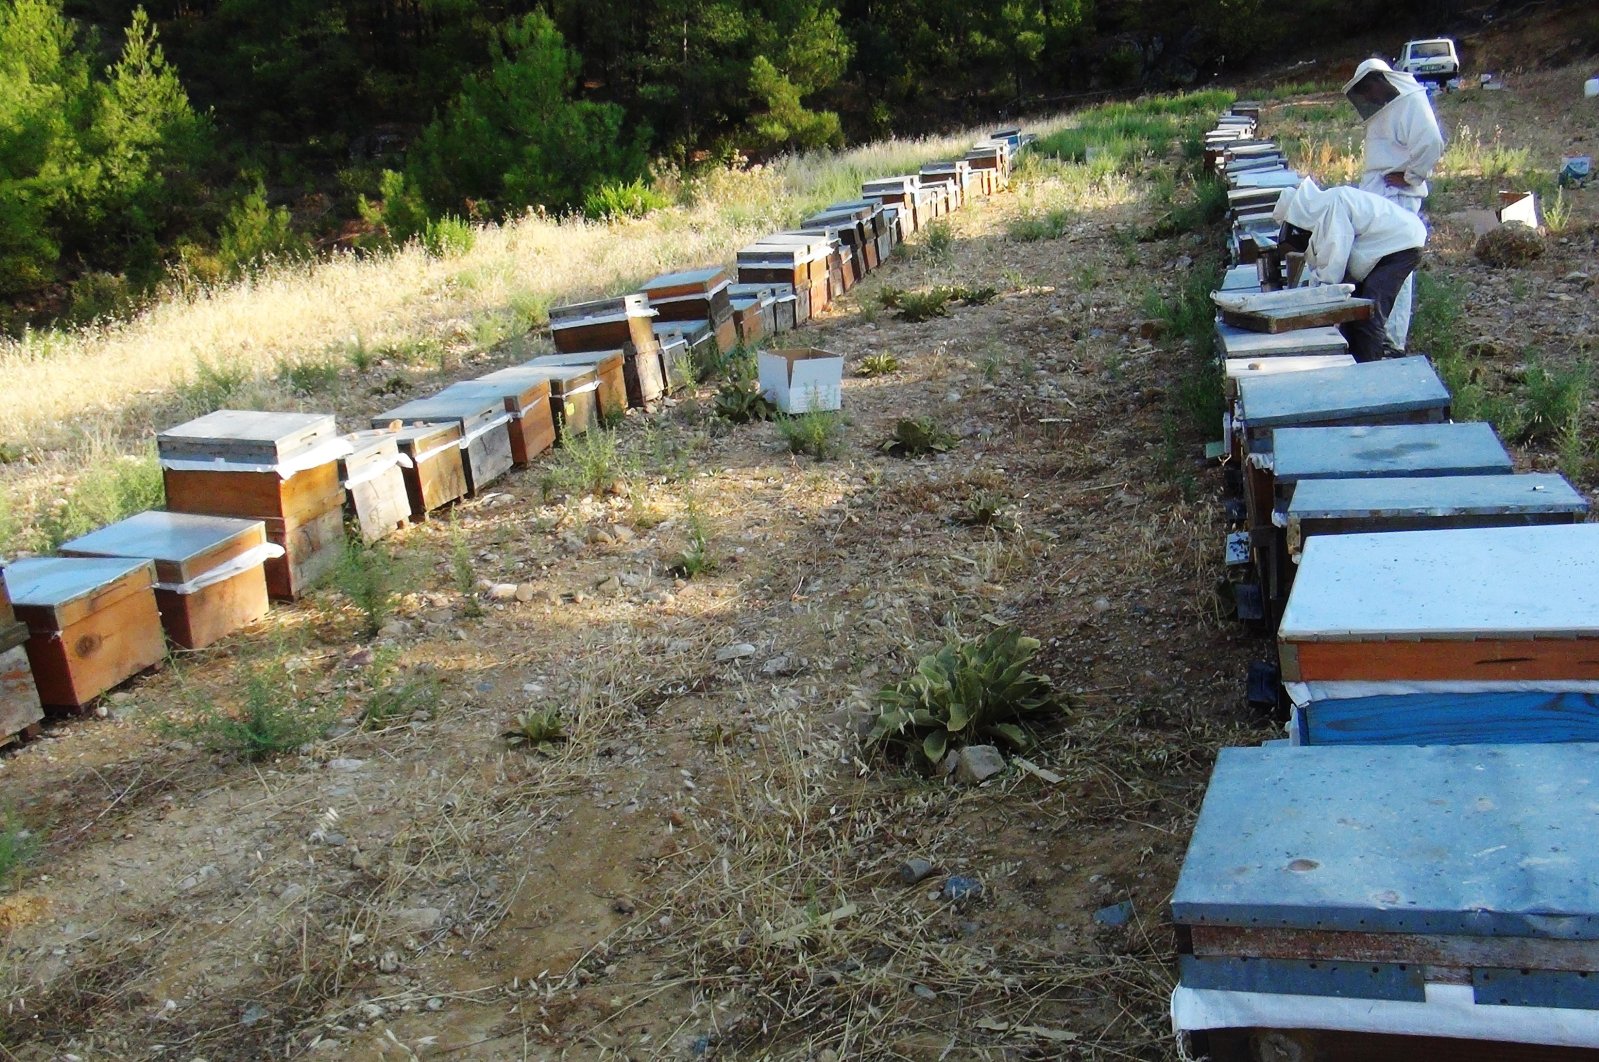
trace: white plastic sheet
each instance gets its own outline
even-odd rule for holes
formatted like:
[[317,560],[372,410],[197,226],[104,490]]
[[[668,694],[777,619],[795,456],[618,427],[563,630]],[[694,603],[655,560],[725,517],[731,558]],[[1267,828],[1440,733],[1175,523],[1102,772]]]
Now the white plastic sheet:
[[208,472],[274,472],[285,480],[300,472],[333,462],[354,452],[353,445],[344,437],[336,437],[297,453],[276,464],[236,462],[220,458],[211,460],[189,459],[160,459],[160,466],[165,470]]
[[187,582],[179,583],[155,582],[156,589],[184,595],[189,595],[226,580],[261,564],[266,560],[284,556],[286,551],[282,546],[267,541],[202,574]]

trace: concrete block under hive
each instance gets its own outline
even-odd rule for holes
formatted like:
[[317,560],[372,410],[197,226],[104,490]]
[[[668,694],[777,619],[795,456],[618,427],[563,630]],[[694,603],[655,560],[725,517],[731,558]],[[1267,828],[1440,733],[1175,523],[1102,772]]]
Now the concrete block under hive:
[[168,508],[173,511],[264,520],[269,540],[285,548],[284,556],[266,561],[268,590],[274,598],[295,599],[332,569],[343,546],[342,520],[345,497],[337,463],[350,446],[338,433],[332,415],[221,410],[159,433],[157,440]]
[[143,512],[64,544],[59,550],[64,557],[125,558],[149,560],[155,565],[155,600],[167,638],[182,649],[200,649],[262,618],[270,608],[263,562],[283,555],[283,548],[267,541],[264,521],[169,512]]
[[6,567],[5,577],[17,618],[28,626],[26,651],[41,702],[45,709],[76,713],[101,695],[165,658],[166,645],[154,590],[155,566],[150,560],[54,557],[21,559]]

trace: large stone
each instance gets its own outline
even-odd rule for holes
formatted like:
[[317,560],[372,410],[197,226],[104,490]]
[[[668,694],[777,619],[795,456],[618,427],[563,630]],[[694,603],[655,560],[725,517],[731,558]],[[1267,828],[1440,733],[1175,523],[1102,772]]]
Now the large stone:
[[1004,770],[1006,762],[1003,756],[996,747],[989,745],[975,745],[961,749],[955,772],[956,780],[963,784],[972,785],[979,784]]

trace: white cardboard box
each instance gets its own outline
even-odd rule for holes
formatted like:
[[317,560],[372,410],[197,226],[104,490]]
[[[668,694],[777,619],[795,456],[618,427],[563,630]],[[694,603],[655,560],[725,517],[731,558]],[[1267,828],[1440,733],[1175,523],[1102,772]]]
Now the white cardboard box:
[[758,381],[763,394],[784,413],[801,413],[816,410],[840,410],[842,391],[843,357],[817,348],[791,348],[782,350],[760,352],[758,359]]

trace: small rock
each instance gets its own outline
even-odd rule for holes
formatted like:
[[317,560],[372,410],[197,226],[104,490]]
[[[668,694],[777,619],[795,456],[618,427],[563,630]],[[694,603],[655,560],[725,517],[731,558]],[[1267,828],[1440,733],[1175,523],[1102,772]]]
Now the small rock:
[[930,1001],[938,999],[938,995],[934,990],[923,984],[918,983],[912,986],[912,993],[922,999]]
[[748,657],[756,652],[755,646],[749,643],[739,643],[723,647],[715,652],[715,658],[716,662],[728,662]]
[[633,541],[636,537],[634,530],[626,525],[619,524],[611,527],[611,532],[617,542],[625,543]]
[[521,583],[516,586],[514,597],[517,602],[526,604],[532,602],[537,594],[537,587],[531,583]]
[[1133,918],[1134,908],[1131,901],[1121,901],[1123,902],[1103,907],[1093,913],[1093,921],[1098,924],[1111,927],[1118,927],[1126,925]]
[[317,831],[313,836],[313,839],[330,846],[344,846],[347,842],[347,838],[343,834],[336,832]]
[[1148,340],[1158,340],[1166,334],[1167,328],[1166,322],[1158,319],[1146,319],[1138,322],[1135,326],[1136,333],[1140,338]]
[[906,884],[917,884],[932,874],[934,870],[934,864],[923,858],[913,857],[900,865],[898,872],[900,879]]
[[612,903],[612,909],[615,913],[623,915],[633,915],[636,911],[636,905],[630,900],[624,897],[619,897]]
[[378,964],[380,972],[386,974],[392,974],[398,972],[400,965],[398,954],[392,949],[384,952],[380,959]]
[[785,655],[780,655],[770,659],[763,664],[761,671],[768,675],[786,675],[791,674],[797,669],[791,658]]
[[364,766],[365,760],[356,758],[336,758],[326,762],[326,767],[331,770],[350,772],[358,770]]
[[179,891],[190,891],[197,887],[204,882],[220,876],[220,871],[216,866],[207,864],[179,881],[177,887]]
[[265,1007],[257,1003],[252,1003],[243,1010],[240,1019],[240,1025],[251,1026],[267,1018],[270,1013]]
[[620,594],[623,589],[622,583],[618,576],[612,575],[600,581],[596,585],[596,590],[600,593],[613,595]]
[[421,932],[437,928],[443,920],[443,911],[435,906],[395,910],[391,916],[396,928],[406,932]]
[[514,601],[516,597],[518,585],[511,583],[497,583],[490,586],[485,594],[489,600],[499,602]]
[[425,1004],[427,1010],[436,1012],[442,1009],[444,1005],[444,1001],[439,997],[430,997]]
[[969,899],[978,899],[983,895],[984,889],[983,883],[978,879],[968,876],[952,875],[945,882],[939,896],[946,901],[957,902]]
[[1097,612],[1103,613],[1111,608],[1111,602],[1106,598],[1101,597],[1095,600],[1092,604],[1093,609]]
[[400,637],[409,632],[409,625],[402,620],[391,620],[383,625],[378,632],[378,638],[392,639]]
[[616,541],[616,537],[608,528],[597,525],[589,530],[587,538],[589,543],[594,544],[608,544]]
[[1006,761],[995,745],[974,745],[961,749],[955,773],[956,782],[968,785],[976,785],[1005,770]]
[[307,889],[299,883],[291,883],[284,886],[278,893],[279,900],[286,905],[296,903],[306,895]]
[[384,1010],[382,1006],[372,1003],[366,1003],[360,1009],[360,1013],[365,1020],[374,1021],[381,1019],[384,1015]]

